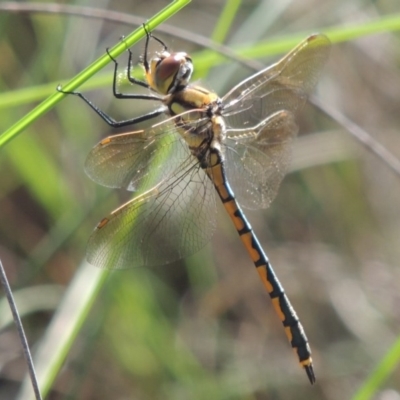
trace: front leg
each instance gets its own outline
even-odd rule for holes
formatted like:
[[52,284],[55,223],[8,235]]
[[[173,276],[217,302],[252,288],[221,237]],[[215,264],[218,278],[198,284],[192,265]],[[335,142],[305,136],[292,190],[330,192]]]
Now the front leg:
[[[71,94],[79,97],[97,113],[106,123],[112,127],[116,128],[130,125],[148,120],[156,117],[166,112],[165,106],[160,107],[153,111],[138,117],[133,118],[120,121],[117,121],[113,118],[107,114],[80,92],[68,91],[63,91],[60,85],[57,87],[57,91],[66,94]],[[149,97],[141,97],[139,96],[134,98],[136,98],[149,100]],[[161,101],[161,99],[155,96],[151,100],[156,100]]]

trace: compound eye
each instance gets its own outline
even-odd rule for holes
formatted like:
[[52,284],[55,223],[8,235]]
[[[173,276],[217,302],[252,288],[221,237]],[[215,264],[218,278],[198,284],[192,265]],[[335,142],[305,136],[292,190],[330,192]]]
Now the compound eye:
[[170,57],[165,58],[159,62],[156,66],[156,81],[161,83],[162,82],[167,80],[172,76],[176,75],[180,67],[181,63],[179,59],[177,59],[173,56],[168,56]]
[[149,73],[146,74],[149,85],[161,94],[167,94],[177,89],[187,85],[192,73],[193,69],[191,61],[187,54],[181,52],[173,53],[164,52],[152,59]]

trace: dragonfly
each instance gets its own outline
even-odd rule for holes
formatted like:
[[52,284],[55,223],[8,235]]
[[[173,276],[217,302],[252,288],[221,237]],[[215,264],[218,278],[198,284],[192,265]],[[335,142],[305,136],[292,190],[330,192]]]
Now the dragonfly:
[[[133,73],[132,52],[128,49],[129,56],[126,74],[130,84],[147,88],[147,94],[121,93],[118,89],[118,62],[110,56],[114,63],[113,93],[116,98],[157,101],[160,106],[149,113],[117,122],[80,92],[61,92],[79,96],[111,127],[128,126],[164,115],[165,119],[145,129],[109,136],[98,143],[90,152],[86,160],[85,169],[89,177],[97,183],[110,188],[122,188],[135,193],[134,197],[99,222],[90,237],[87,248],[87,260],[95,266],[111,269],[167,264],[193,254],[206,245],[215,229],[216,199],[220,199],[249,255],[282,323],[289,342],[312,385],[316,381],[309,343],[301,323],[241,207],[251,209],[266,208],[271,203],[288,168],[292,143],[298,131],[295,118],[316,84],[322,69],[329,55],[330,41],[324,34],[310,35],[276,63],[252,75],[235,86],[223,98],[204,87],[189,83],[194,68],[192,60],[186,52],[170,52],[164,42],[147,31],[146,42],[141,62],[145,79],[137,79]],[[162,48],[149,58],[149,43],[152,38]]]

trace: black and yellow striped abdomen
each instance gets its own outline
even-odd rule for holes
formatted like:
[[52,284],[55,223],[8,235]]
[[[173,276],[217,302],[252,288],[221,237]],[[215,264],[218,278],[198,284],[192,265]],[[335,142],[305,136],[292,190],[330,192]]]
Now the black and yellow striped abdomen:
[[220,162],[213,166],[205,169],[206,173],[212,181],[219,196],[225,208],[232,220],[238,233],[256,268],[261,280],[269,294],[276,312],[283,324],[287,338],[296,354],[302,367],[304,367],[311,383],[315,383],[315,376],[312,363],[311,352],[306,335],[303,328],[270,263],[251,227],[235,198],[235,197],[226,179],[223,162]]

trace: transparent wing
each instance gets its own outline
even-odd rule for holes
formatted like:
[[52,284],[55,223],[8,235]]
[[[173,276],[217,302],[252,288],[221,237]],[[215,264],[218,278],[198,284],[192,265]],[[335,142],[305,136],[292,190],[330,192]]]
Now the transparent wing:
[[223,114],[229,127],[241,129],[255,126],[269,115],[281,110],[286,110],[296,114],[303,104],[318,80],[320,72],[328,57],[330,49],[330,41],[326,36],[320,34],[309,36],[278,62],[248,78],[236,86],[223,97],[224,107]]
[[240,204],[245,207],[250,209],[267,208],[274,198],[281,182],[288,169],[291,152],[291,143],[298,130],[292,113],[288,111],[278,111],[253,129],[240,131],[228,131],[225,143],[226,173],[230,184]]
[[146,191],[173,173],[178,167],[190,154],[187,146],[176,130],[172,118],[147,129],[108,137],[100,142],[90,151],[85,164],[85,171],[90,178],[103,186],[117,188],[124,188],[130,191]]
[[90,237],[87,250],[87,258],[90,263],[99,267],[111,269],[126,268],[136,266],[150,266],[166,264],[190,255],[201,249],[209,240],[215,228],[215,208],[214,189],[211,182],[199,166],[197,160],[190,156],[183,161],[174,173],[155,187],[130,201],[116,210],[109,216],[100,222]]

